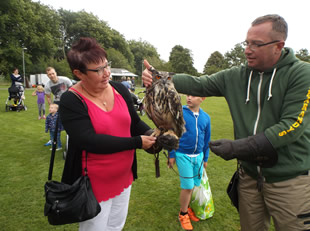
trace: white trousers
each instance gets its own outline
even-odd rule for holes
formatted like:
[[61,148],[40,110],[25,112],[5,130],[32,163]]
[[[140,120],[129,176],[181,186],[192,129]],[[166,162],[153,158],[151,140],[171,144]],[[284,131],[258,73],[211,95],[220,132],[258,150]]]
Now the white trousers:
[[101,212],[97,216],[92,219],[79,223],[79,231],[121,231],[125,224],[127,216],[128,211],[129,201],[131,190],[131,185],[125,189],[121,194],[107,201],[104,201],[100,203],[101,208]]

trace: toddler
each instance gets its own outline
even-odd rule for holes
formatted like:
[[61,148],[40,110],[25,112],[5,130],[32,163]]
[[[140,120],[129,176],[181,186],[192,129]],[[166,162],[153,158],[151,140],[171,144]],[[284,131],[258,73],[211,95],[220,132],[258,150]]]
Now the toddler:
[[[56,126],[57,117],[59,116],[58,111],[58,105],[56,104],[50,104],[49,109],[50,114],[46,117],[45,126],[45,130],[46,134],[49,130],[50,134],[50,139],[53,143]],[[58,122],[57,141],[57,151],[62,149],[61,139],[61,132],[63,129],[60,118]],[[52,150],[52,149],[53,148],[49,149]]]
[[37,102],[39,113],[39,118],[38,116],[39,121],[41,119],[46,119],[45,112],[45,94],[43,86],[39,85],[38,85],[36,90],[32,93],[33,96],[37,96]]

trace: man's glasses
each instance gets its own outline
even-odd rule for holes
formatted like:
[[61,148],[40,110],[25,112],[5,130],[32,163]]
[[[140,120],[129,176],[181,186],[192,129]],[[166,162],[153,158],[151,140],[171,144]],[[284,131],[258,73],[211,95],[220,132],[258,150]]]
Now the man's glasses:
[[279,40],[273,40],[273,41],[265,43],[260,44],[256,44],[256,43],[251,44],[246,41],[245,41],[241,43],[245,48],[248,47],[249,47],[250,50],[254,51],[259,48],[267,45],[273,44],[281,41]]
[[88,71],[97,72],[98,75],[101,76],[103,75],[105,69],[108,71],[110,71],[111,65],[112,62],[110,61],[111,62],[106,62],[108,63],[104,66],[100,67],[96,69],[85,69],[85,71]]

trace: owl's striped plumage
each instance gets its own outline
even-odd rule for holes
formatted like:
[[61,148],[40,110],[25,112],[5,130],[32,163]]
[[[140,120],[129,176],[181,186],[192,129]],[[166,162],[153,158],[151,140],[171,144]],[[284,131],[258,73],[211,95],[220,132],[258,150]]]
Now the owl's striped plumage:
[[172,80],[172,74],[168,72],[158,71],[151,67],[152,76],[153,78],[152,85],[146,89],[145,102],[145,109],[148,116],[154,123],[157,128],[153,134],[154,136],[158,137],[158,140],[163,147],[168,150],[177,149],[179,139],[185,131],[185,123],[183,117],[181,99],[178,93],[174,87]]

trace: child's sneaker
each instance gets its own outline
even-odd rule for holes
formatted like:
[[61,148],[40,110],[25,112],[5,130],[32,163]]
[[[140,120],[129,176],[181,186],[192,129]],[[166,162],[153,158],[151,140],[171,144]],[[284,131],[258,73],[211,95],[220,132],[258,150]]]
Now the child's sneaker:
[[182,215],[179,212],[179,216],[178,218],[180,222],[181,226],[184,230],[193,230],[193,226],[192,225],[188,214]]
[[39,121],[41,118],[41,116],[39,116],[38,119]]
[[196,222],[200,220],[197,216],[196,218],[194,211],[190,208],[188,208],[188,213],[189,217],[191,220]]
[[43,115],[43,119],[46,119],[46,117],[47,116]]
[[45,146],[50,146],[52,143],[50,139],[46,144],[43,145]]
[[[62,150],[62,147],[58,147],[57,149],[56,147],[56,151]],[[52,148],[49,149],[52,150]]]

